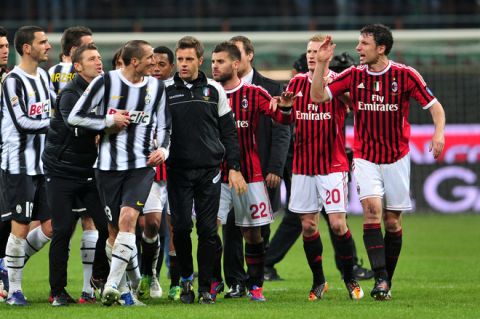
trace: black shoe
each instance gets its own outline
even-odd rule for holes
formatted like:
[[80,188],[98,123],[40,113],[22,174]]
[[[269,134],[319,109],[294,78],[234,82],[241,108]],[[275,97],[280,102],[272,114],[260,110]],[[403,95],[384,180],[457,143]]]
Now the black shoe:
[[380,278],[376,279],[374,287],[371,292],[371,297],[372,297],[377,300],[381,301],[385,300],[389,300],[391,298],[390,289],[388,282],[389,281],[387,281],[383,279]]
[[64,289],[63,291],[58,294],[53,296],[52,306],[66,306],[71,303],[76,303],[76,300],[71,297]]
[[264,268],[264,280],[267,281],[282,281],[283,279],[278,274],[276,270],[273,266],[267,266],[265,267]]
[[246,295],[246,290],[245,286],[237,284],[235,284],[230,287],[229,291],[225,294],[224,298],[240,298]]
[[[60,293],[55,296],[60,296],[63,295],[66,299],[67,303],[72,304],[78,303],[77,302],[73,297],[72,298],[64,288],[62,292],[61,290]],[[50,291],[49,300],[48,298],[49,303],[53,304],[55,297],[54,293],[53,292],[51,289]]]
[[356,280],[366,280],[370,279],[374,277],[374,272],[371,270],[363,267],[363,262],[361,262],[353,266],[353,275]]
[[66,296],[63,294],[59,294],[61,295],[54,296],[51,305],[55,307],[62,306],[68,306],[68,304]]
[[208,292],[199,292],[199,296],[198,301],[199,304],[214,304],[215,302],[210,293]]
[[180,284],[181,289],[180,296],[180,300],[182,303],[189,304],[193,303],[195,299],[195,294],[193,290],[193,283],[190,279],[185,281],[181,281]]

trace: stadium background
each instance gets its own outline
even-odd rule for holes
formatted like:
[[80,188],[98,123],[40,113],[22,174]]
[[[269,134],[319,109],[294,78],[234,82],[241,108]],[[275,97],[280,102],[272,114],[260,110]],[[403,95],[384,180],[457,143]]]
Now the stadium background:
[[[373,0],[359,2],[346,0],[324,1],[296,0],[263,1],[177,0],[152,1],[102,0],[36,0],[9,0],[0,2],[1,24],[10,31],[9,39],[12,44],[14,31],[21,25],[36,24],[46,28],[53,47],[47,67],[58,62],[59,42],[63,28],[77,24],[89,26],[94,32],[95,40],[103,56],[106,69],[110,67],[111,55],[126,41],[132,39],[146,39],[154,45],[165,45],[172,48],[181,36],[189,34],[197,37],[206,44],[204,70],[210,74],[209,58],[212,46],[237,34],[243,34],[251,38],[255,46],[255,67],[265,74],[284,82],[288,81],[292,63],[304,50],[309,36],[318,31],[332,34],[337,45],[336,54],[346,51],[356,58],[355,49],[359,28],[366,23],[384,23],[393,28],[395,42],[390,58],[413,66],[421,73],[446,110],[447,122],[445,151],[440,162],[434,162],[428,152],[428,138],[432,129],[430,114],[412,103],[410,119],[412,126],[412,194],[417,210],[423,212],[432,211],[448,213],[469,212],[480,213],[480,113],[478,109],[480,102],[480,1],[471,0],[453,1],[449,0],[391,1]],[[360,213],[360,207],[355,195],[355,189],[351,188],[351,212]],[[11,67],[16,59],[12,45],[10,61]],[[351,127],[347,135],[351,141]]]

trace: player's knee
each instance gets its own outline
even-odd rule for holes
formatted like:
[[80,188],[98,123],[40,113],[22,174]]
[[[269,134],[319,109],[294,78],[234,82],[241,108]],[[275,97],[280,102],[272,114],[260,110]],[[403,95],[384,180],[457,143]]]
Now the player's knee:
[[304,234],[309,235],[314,234],[317,229],[317,224],[314,218],[310,219],[311,218],[306,218],[302,220],[302,229],[304,233]]
[[346,223],[342,220],[333,220],[335,221],[330,221],[330,226],[334,234],[338,236],[342,235],[346,233],[347,229]]
[[150,220],[152,221],[148,221],[145,223],[145,227],[144,231],[147,236],[151,238],[152,238],[158,233],[160,226],[160,221],[156,220]]
[[120,213],[119,222],[119,230],[122,231],[135,232],[135,228],[138,216],[139,216],[139,212],[132,208],[128,207],[123,207]]
[[96,229],[92,218],[87,216],[85,216],[81,218],[82,228],[84,230],[94,230]]
[[395,218],[385,218],[384,221],[385,230],[388,232],[396,232],[400,230],[401,228],[401,224],[399,219]]
[[255,228],[252,227],[248,228],[242,229],[243,236],[246,242],[250,244],[257,244],[262,242],[263,240],[260,228]]
[[[50,221],[44,223],[42,223],[41,228],[41,229],[44,235],[48,237],[48,238],[52,238],[53,232],[52,225]],[[65,227],[66,231],[70,231],[69,227]]]
[[364,212],[364,220],[368,223],[380,223],[381,221],[381,211],[379,211],[377,207],[373,205],[366,205],[368,206],[364,206],[363,210]]

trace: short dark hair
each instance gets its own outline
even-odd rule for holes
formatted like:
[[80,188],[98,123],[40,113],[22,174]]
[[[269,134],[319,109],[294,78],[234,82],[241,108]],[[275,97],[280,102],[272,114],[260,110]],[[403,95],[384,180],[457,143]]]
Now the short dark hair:
[[116,51],[113,57],[111,62],[112,64],[112,69],[114,70],[116,69],[118,60],[121,58],[123,50],[124,47],[122,46]]
[[92,31],[88,27],[82,26],[73,26],[65,29],[61,39],[61,43],[62,51],[64,56],[70,56],[70,52],[73,47],[79,47],[81,44],[81,38],[84,36],[92,36]]
[[355,64],[355,62],[354,58],[350,56],[347,52],[344,52],[339,55],[334,56],[331,61],[328,68],[337,73],[339,73],[346,69]]
[[216,45],[213,51],[211,52],[215,53],[222,52],[227,52],[229,56],[232,60],[241,60],[241,53],[237,46],[231,41],[225,41]]
[[191,48],[195,49],[197,58],[199,58],[203,57],[204,53],[204,47],[202,43],[199,40],[192,36],[185,36],[178,41],[176,45],[175,52],[176,52],[180,49],[186,49]]
[[388,55],[390,52],[394,42],[392,34],[390,28],[382,24],[370,24],[365,26],[360,30],[360,34],[370,34],[372,35],[377,46],[381,45],[385,45],[385,55]]
[[140,59],[143,55],[144,53],[143,46],[150,45],[150,43],[146,41],[142,40],[131,40],[126,43],[123,48],[121,56],[125,66],[126,66],[130,65],[132,58],[135,58]]
[[98,52],[98,49],[94,43],[88,43],[90,44],[83,45],[79,47],[78,48],[73,54],[72,57],[72,63],[76,63],[80,62],[82,58],[82,54],[86,51],[91,50],[97,50]]
[[250,54],[250,53],[254,54],[254,47],[250,39],[244,36],[238,35],[240,36],[234,36],[229,40],[235,43],[236,42],[242,42],[245,50],[246,54]]
[[298,73],[305,73],[309,71],[306,57],[306,53],[302,53],[297,60],[295,60],[292,66]]
[[33,41],[35,38],[35,33],[38,32],[44,32],[44,31],[41,27],[35,26],[23,26],[18,29],[15,34],[14,39],[14,44],[15,48],[19,55],[23,56],[23,45],[26,44],[32,45]]
[[170,64],[174,64],[174,56],[173,52],[167,47],[165,46],[159,46],[154,49],[154,53],[159,54],[166,54],[169,62]]
[[8,33],[7,29],[2,26],[0,26],[0,37],[7,37]]

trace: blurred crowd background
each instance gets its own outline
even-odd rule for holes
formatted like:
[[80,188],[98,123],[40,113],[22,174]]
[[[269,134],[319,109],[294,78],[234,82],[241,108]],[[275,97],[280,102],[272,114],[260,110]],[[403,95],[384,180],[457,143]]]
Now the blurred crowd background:
[[132,0],[1,0],[0,7],[2,23],[6,28],[20,24],[30,24],[34,21],[52,32],[60,32],[74,23],[87,25],[97,32],[144,31],[152,32],[166,31],[170,32],[187,31],[248,31],[323,30],[351,30],[373,21],[389,19],[394,29],[443,28],[476,28],[480,26],[480,0],[366,0],[362,1],[346,0],[240,0],[164,0],[160,1]]

